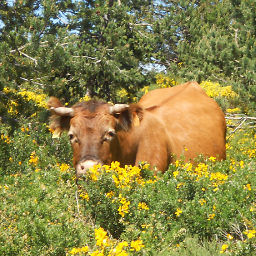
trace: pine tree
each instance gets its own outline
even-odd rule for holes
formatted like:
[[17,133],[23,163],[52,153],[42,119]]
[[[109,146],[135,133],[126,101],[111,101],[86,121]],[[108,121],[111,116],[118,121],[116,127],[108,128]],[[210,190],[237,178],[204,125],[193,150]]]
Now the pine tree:
[[143,64],[150,62],[152,54],[154,42],[149,26],[144,22],[152,2],[134,1],[131,5],[130,1],[82,1],[60,0],[56,1],[44,0],[18,0],[11,5],[6,2],[0,2],[0,18],[4,24],[0,31],[1,40],[0,45],[1,56],[0,61],[0,86],[6,84],[6,80],[12,86],[19,88],[28,87],[39,87],[49,95],[54,95],[60,97],[66,101],[74,100],[87,94],[92,97],[96,96],[104,99],[115,101],[117,90],[123,88],[127,90],[128,94],[134,94],[136,90],[147,82],[147,77],[142,71]]
[[[256,8],[255,1],[251,0],[237,1],[233,0],[217,1],[202,0],[200,1],[163,1],[165,4],[161,7],[161,13],[165,13],[160,25],[164,31],[163,27],[168,27],[167,31],[172,33],[164,34],[162,45],[171,50],[176,58],[168,57],[164,59],[164,64],[170,73],[187,80],[196,80],[200,82],[203,80],[210,80],[220,82],[224,84],[232,84],[237,91],[246,98],[250,97],[252,102],[255,101],[256,89],[256,73],[255,38]],[[174,43],[169,44],[170,37]],[[160,54],[164,53],[161,49]]]

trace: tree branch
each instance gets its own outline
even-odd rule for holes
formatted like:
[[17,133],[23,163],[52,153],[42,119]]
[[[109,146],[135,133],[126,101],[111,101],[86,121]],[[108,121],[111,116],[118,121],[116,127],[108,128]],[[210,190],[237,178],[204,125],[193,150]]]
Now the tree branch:
[[45,85],[37,82],[34,82],[33,79],[28,79],[21,77],[19,77],[20,79],[25,81],[35,83],[33,84],[39,85],[45,87]]
[[20,51],[19,52],[20,54],[34,61],[35,63],[36,66],[38,64],[36,59],[35,59],[24,53]]

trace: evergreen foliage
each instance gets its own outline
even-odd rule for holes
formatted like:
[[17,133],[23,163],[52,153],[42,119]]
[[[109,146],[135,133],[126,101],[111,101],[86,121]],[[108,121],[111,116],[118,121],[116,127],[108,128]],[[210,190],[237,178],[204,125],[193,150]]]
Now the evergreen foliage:
[[255,1],[251,0],[241,1],[226,0],[222,1],[215,1],[203,0],[201,1],[161,1],[164,3],[159,12],[161,15],[164,11],[164,18],[159,20],[161,28],[160,31],[166,31],[163,33],[163,48],[171,52],[175,53],[173,58],[167,57],[164,62],[170,72],[187,80],[196,80],[200,82],[204,80],[210,80],[226,84],[231,83],[241,95],[245,95],[255,102],[256,88],[256,74],[255,70],[256,64],[256,35],[255,31],[256,17],[256,8]]
[[154,73],[154,69],[146,72],[144,67],[158,67],[151,64],[158,65],[172,75],[184,81],[195,80],[199,82],[209,80],[221,83],[225,85],[232,84],[236,91],[254,103],[256,92],[256,57],[256,42],[255,38],[256,12],[255,2],[251,0],[235,1],[231,0],[217,1],[201,0],[185,1],[127,1],[114,0],[104,1],[100,0],[82,1],[60,0],[56,1],[24,0],[17,1],[1,1],[0,6],[0,19],[2,23],[0,30],[0,90],[7,86],[17,89],[29,87],[42,89],[44,93],[61,97],[65,101],[75,100],[85,95],[103,98],[114,101],[118,100],[117,91],[124,88],[131,97],[141,86],[151,83]]

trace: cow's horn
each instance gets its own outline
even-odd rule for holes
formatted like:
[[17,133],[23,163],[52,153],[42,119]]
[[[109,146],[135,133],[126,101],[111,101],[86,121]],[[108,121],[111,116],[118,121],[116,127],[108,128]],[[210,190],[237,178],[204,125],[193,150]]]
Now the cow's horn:
[[60,116],[72,116],[74,112],[75,111],[71,108],[63,107],[56,107],[58,108],[51,107],[50,110],[54,113]]
[[129,108],[129,105],[125,104],[116,104],[110,107],[110,113],[112,114],[116,113],[119,113],[128,108]]

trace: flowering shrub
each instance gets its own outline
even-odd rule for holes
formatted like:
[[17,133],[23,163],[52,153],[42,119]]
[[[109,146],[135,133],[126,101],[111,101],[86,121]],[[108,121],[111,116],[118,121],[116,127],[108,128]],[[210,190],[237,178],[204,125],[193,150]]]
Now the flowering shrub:
[[38,89],[38,92],[34,92],[26,89],[17,90],[12,88],[8,88],[7,87],[3,88],[3,93],[4,97],[1,99],[3,107],[11,117],[16,117],[20,118],[21,112],[23,116],[29,115],[33,115],[39,109],[46,109],[47,107],[47,102],[46,98],[47,98],[46,94],[42,93],[40,89]]
[[224,86],[224,87],[219,84],[220,83],[216,83],[209,81],[204,81],[199,85],[203,88],[204,88],[208,96],[212,97],[213,98],[221,97],[225,97],[228,99],[232,99],[240,97],[233,91],[231,86]]
[[98,255],[118,256],[127,256],[129,255],[129,251],[132,252],[136,251],[137,252],[141,251],[141,250],[144,246],[142,240],[139,239],[135,241],[131,241],[129,246],[129,243],[125,241],[120,242],[114,239],[111,239],[103,228],[99,228],[94,230],[95,232],[95,236],[96,246],[97,246],[91,253],[90,251],[90,247],[86,246],[79,248],[74,248],[70,251],[69,252],[70,255],[79,255],[87,253],[90,255],[100,256]]
[[156,84],[161,88],[165,88],[172,87],[178,84],[179,83],[175,80],[171,78],[169,77],[171,76],[164,75],[160,73],[156,75]]
[[[212,156],[208,158],[198,157],[195,164],[182,162],[182,158],[171,165],[165,174],[152,172],[149,165],[142,162],[138,167],[130,166],[121,167],[117,161],[108,166],[95,166],[75,185],[75,172],[71,162],[72,154],[68,140],[64,136],[56,140],[52,139],[47,125],[31,114],[29,118],[19,117],[19,125],[14,130],[3,122],[0,127],[0,237],[0,255],[105,255],[109,256],[140,255],[217,255],[221,254],[234,255],[255,255],[256,241],[256,203],[255,198],[256,170],[256,136],[253,130],[238,130],[229,137],[227,144],[227,160],[219,162]],[[38,109],[45,109],[36,105],[35,101],[24,98],[21,102],[17,99],[18,107],[25,102]],[[5,92],[9,98],[18,99],[17,92]]]

